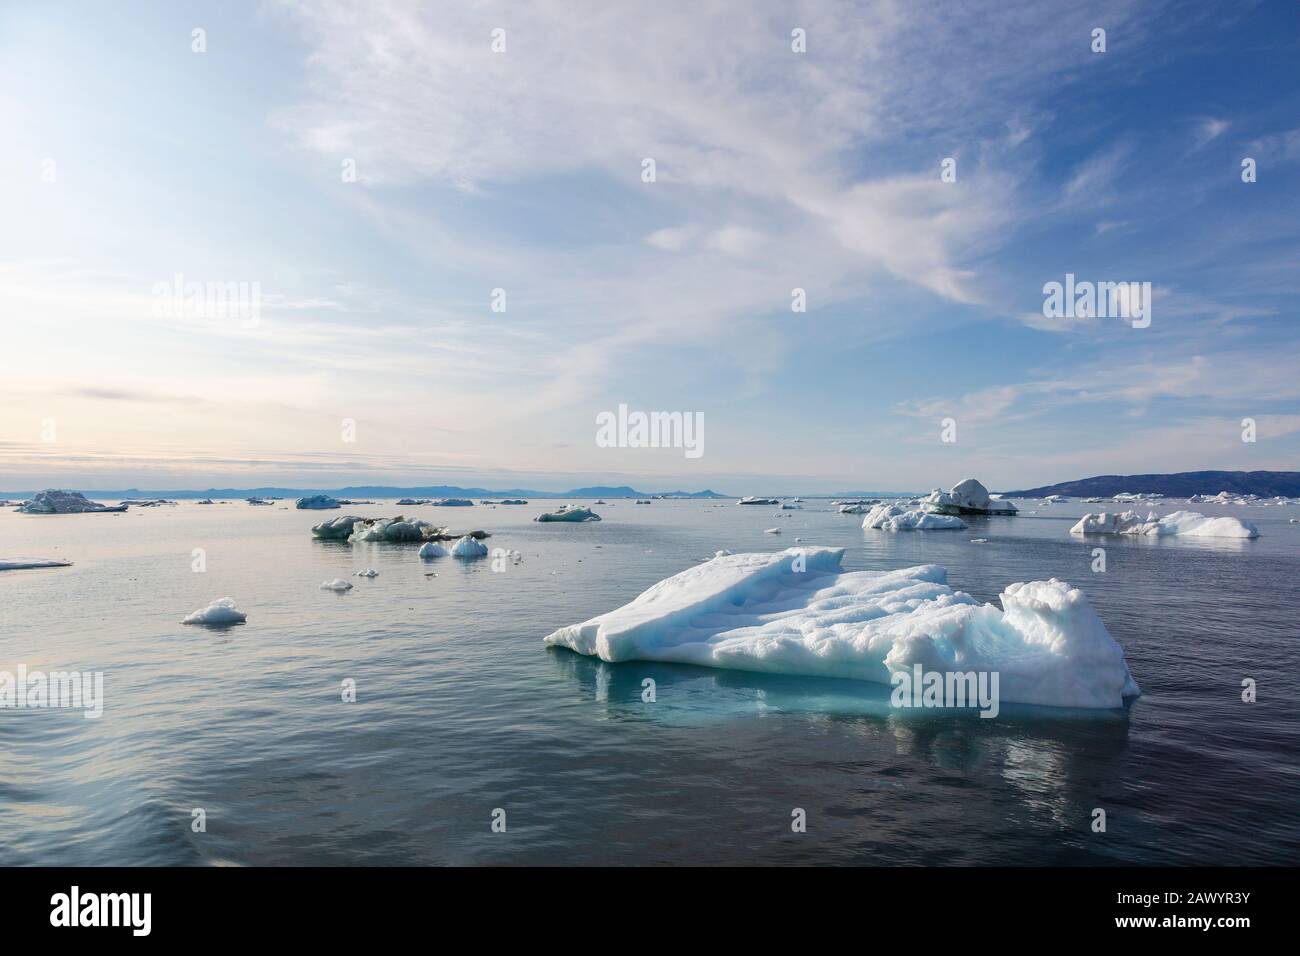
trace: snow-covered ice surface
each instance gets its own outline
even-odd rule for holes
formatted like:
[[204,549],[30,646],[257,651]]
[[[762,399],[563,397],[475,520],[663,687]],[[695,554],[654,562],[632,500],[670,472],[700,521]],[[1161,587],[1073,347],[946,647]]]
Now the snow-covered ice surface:
[[247,615],[239,610],[231,598],[223,597],[213,601],[207,606],[194,611],[183,619],[182,624],[214,626],[222,626],[242,623],[246,621]]
[[664,579],[621,608],[552,632],[544,642],[612,662],[631,660],[665,661],[750,671],[843,678],[889,684],[891,672],[909,672],[915,663],[930,671],[998,671],[1001,701],[1059,707],[1116,708],[1139,693],[1121,650],[1080,591],[1056,580],[1011,584],[1001,593],[1002,610],[948,587],[944,567],[924,565],[883,572],[843,572],[841,548],[794,548],[782,552],[723,555]]
[[1134,510],[1117,513],[1086,514],[1070,529],[1073,534],[1119,534],[1123,535],[1245,538],[1258,538],[1258,528],[1252,523],[1232,516],[1208,517],[1198,512],[1176,511],[1162,517],[1150,511],[1145,518]]
[[959,517],[903,508],[896,505],[882,504],[873,507],[867,512],[862,524],[863,529],[894,531],[917,530],[960,530],[968,527],[967,523]]

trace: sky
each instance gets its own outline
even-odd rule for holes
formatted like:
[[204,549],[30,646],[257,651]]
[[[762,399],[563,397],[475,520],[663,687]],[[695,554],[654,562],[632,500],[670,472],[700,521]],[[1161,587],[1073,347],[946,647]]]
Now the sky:
[[[557,490],[589,482],[746,493],[945,488],[968,476],[1005,490],[1099,474],[1300,468],[1300,7],[1293,3],[724,3],[664,1],[653,5],[477,2],[50,3],[6,0],[0,17],[0,490],[453,484]],[[1044,315],[1044,285],[1076,281],[1151,283],[1150,321]],[[625,407],[702,419],[701,453],[597,443],[597,416]],[[187,308],[163,291],[176,287],[244,289],[245,300]]]

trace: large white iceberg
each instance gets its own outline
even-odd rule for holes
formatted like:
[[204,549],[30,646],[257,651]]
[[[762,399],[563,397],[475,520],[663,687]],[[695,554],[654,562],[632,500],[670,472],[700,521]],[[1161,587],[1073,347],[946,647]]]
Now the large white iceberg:
[[1118,513],[1087,514],[1070,529],[1073,534],[1116,534],[1120,535],[1255,538],[1259,536],[1258,528],[1252,523],[1233,517],[1208,517],[1200,513],[1188,511],[1177,511],[1163,517],[1151,512],[1144,518],[1135,510]]
[[1009,501],[991,497],[985,487],[977,479],[964,479],[945,493],[937,489],[921,500],[921,507],[925,510],[943,514],[962,515],[966,514],[1013,515],[1018,512],[1017,507]]
[[895,505],[881,504],[871,508],[865,515],[862,526],[865,529],[874,529],[890,531],[919,530],[960,530],[968,527],[966,522],[955,516],[905,509]]
[[793,548],[783,552],[720,555],[658,583],[621,608],[552,632],[544,642],[612,662],[632,660],[667,661],[740,670],[857,679],[888,684],[893,673],[908,672],[917,664],[929,671],[998,672],[1001,701],[1062,707],[1116,708],[1140,693],[1119,647],[1080,591],[1054,579],[1008,586],[1001,594],[1002,610],[947,586],[945,568],[930,564],[885,572],[842,572],[843,548]]
[[337,509],[341,506],[339,501],[327,495],[321,494],[296,499],[295,507],[298,509],[307,510],[316,510]]
[[245,623],[247,615],[239,610],[231,598],[225,597],[215,600],[205,607],[194,611],[183,619],[182,624],[214,626],[221,626]]
[[82,493],[56,489],[47,489],[38,493],[30,500],[19,506],[17,511],[28,514],[118,513],[127,511],[127,505],[109,506],[90,501]]

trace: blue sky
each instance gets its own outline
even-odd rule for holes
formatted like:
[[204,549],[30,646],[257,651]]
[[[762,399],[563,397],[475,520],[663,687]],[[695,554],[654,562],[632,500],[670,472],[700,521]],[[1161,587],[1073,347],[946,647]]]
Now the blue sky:
[[[553,487],[596,481],[737,491],[945,487],[972,475],[1003,489],[1103,473],[1296,467],[1300,457],[1297,304],[1300,299],[1300,9],[1294,4],[834,4],[662,3],[653,12],[578,4],[15,4],[0,8],[0,355],[0,488],[448,483]],[[1152,325],[1043,317],[1043,284],[1071,273],[1088,280],[1151,282]],[[595,416],[618,406],[702,414],[705,454],[688,460],[679,449],[597,448]],[[257,283],[262,299],[254,328],[227,316],[157,315],[154,287],[180,273],[187,281]],[[792,288],[807,290],[808,312],[790,311]],[[957,442],[941,442],[942,419],[956,419]],[[791,51],[791,29],[806,31],[807,53]],[[1257,161],[1258,181],[1241,182],[1244,157]],[[643,157],[656,159],[656,182],[641,181]],[[490,310],[494,288],[506,289],[506,312]],[[1095,27],[1106,29],[1106,52],[1090,50]],[[956,159],[956,182],[940,179],[944,158]],[[206,53],[192,52],[193,29],[206,30]],[[1256,442],[1240,440],[1245,417],[1256,420]],[[494,28],[505,29],[506,51],[491,51]]]

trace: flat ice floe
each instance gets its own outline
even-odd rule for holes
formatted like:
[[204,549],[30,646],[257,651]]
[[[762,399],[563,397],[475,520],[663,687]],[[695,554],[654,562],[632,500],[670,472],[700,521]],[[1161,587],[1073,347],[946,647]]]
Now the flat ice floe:
[[182,624],[216,626],[245,623],[247,615],[238,609],[231,598],[225,597],[214,600],[206,607],[196,610],[183,619]]
[[554,512],[543,513],[533,520],[539,522],[576,522],[601,521],[601,517],[588,508],[562,506]]
[[892,673],[909,673],[916,663],[929,671],[998,671],[1002,702],[1085,708],[1117,708],[1140,693],[1121,650],[1080,591],[1056,580],[1011,584],[1001,593],[1002,610],[947,586],[945,568],[929,564],[886,572],[843,572],[841,548],[793,548],[783,552],[721,555],[657,583],[623,607],[551,633],[544,642],[612,662],[632,660],[664,661],[759,672],[846,678],[889,684]]
[[67,567],[72,565],[70,561],[52,560],[32,560],[28,561],[16,560],[0,560],[0,571]]
[[968,528],[968,524],[959,517],[914,510],[907,510],[895,505],[881,504],[870,509],[864,518],[862,527],[869,530],[873,529],[891,531],[920,530],[959,530]]
[[1258,528],[1252,523],[1233,517],[1208,517],[1197,512],[1177,511],[1163,517],[1151,512],[1144,518],[1134,510],[1118,513],[1087,514],[1070,529],[1073,534],[1116,534],[1120,535],[1255,538],[1259,536]]

